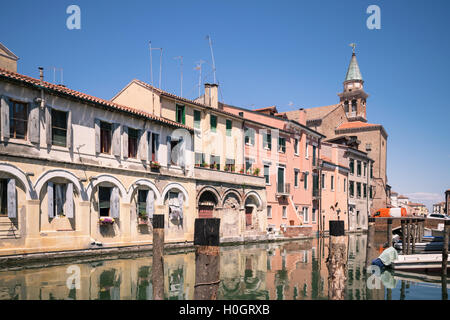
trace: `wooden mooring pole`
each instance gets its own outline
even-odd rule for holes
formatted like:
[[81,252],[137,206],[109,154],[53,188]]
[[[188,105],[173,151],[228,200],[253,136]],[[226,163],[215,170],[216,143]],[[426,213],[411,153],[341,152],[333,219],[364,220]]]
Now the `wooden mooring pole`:
[[344,226],[344,221],[329,221],[330,238],[329,253],[327,261],[328,275],[328,298],[331,300],[345,300],[346,269],[347,256],[346,251],[346,240]]
[[368,234],[367,238],[366,255],[366,267],[367,267],[372,264],[371,263],[373,259],[372,254],[372,253],[375,249],[375,218],[371,217],[369,217],[368,222]]
[[413,219],[411,223],[411,251],[413,255],[415,252],[416,233],[416,219]]
[[402,237],[402,254],[405,255],[407,254],[406,247],[406,239],[407,233],[406,224],[404,219],[401,219],[401,223]]
[[195,300],[217,300],[217,293],[220,281],[220,251],[219,247],[220,243],[220,219],[216,218],[199,218],[195,220],[194,238],[195,254],[195,274],[194,297]]
[[406,222],[406,244],[406,251],[408,255],[411,254],[410,247],[410,219],[407,219]]
[[446,276],[447,274],[447,268],[448,254],[449,240],[450,220],[445,220],[444,229],[444,235],[442,253],[442,274]]
[[153,217],[152,225],[153,227],[153,252],[152,273],[153,295],[154,300],[164,300],[164,215],[160,214],[156,215],[156,213]]
[[387,241],[389,244],[389,246],[392,246],[392,221],[393,223],[392,219],[389,218],[387,221]]

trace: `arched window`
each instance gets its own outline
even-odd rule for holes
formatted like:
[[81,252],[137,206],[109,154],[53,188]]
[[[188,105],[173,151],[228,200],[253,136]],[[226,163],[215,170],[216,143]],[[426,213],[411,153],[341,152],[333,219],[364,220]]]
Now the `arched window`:
[[349,111],[349,103],[350,102],[346,101],[344,103],[345,112],[348,113]]
[[357,108],[357,101],[356,100],[352,100],[352,112],[356,112]]

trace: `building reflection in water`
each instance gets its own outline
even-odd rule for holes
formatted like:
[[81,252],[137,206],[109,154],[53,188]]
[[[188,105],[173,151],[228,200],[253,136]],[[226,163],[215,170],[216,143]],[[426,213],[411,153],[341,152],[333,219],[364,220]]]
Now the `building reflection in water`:
[[[217,292],[217,300],[241,299],[275,300],[280,299],[292,300],[328,299],[329,290],[327,260],[329,253],[329,238],[276,243],[255,244],[242,246],[226,246],[220,248],[220,282]],[[153,300],[152,273],[152,258],[144,255],[130,259],[115,259],[76,264],[80,271],[80,289],[72,289],[66,285],[69,275],[67,271],[70,264],[18,270],[0,271],[0,299],[37,300],[63,299],[84,300],[96,299],[109,300]],[[347,260],[346,265],[345,299],[353,300],[380,299],[409,299],[421,287],[404,279],[398,283],[396,274],[384,274],[380,276],[379,288],[369,289],[367,285],[366,264],[367,235],[350,235],[345,238]],[[166,255],[164,261],[164,276],[165,299],[182,299],[190,300],[194,298],[195,273],[195,253],[191,251],[183,253]],[[441,288],[436,287],[436,298],[440,300]]]

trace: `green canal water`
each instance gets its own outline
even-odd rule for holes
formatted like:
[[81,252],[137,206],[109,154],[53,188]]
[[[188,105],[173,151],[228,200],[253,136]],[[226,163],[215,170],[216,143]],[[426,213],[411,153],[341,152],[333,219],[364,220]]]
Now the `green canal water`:
[[[320,238],[298,241],[256,244],[220,247],[220,281],[216,297],[221,300],[251,299],[266,300],[310,300],[327,299],[335,286],[331,285],[327,265],[329,238]],[[16,269],[0,270],[0,299],[37,300],[65,299],[86,300],[153,300],[152,271],[152,258],[148,252],[130,258],[103,257],[93,261],[72,263],[52,266],[50,260],[47,266],[22,266]],[[442,299],[444,295],[440,276],[411,274],[398,274],[387,271],[380,275],[371,275],[366,273],[366,262],[378,253],[367,252],[367,235],[350,235],[345,238],[346,252],[346,261],[345,288],[341,297],[350,300],[363,300]],[[195,254],[191,249],[181,253],[166,253],[164,258],[165,292],[165,299],[189,300],[194,298],[195,272]]]

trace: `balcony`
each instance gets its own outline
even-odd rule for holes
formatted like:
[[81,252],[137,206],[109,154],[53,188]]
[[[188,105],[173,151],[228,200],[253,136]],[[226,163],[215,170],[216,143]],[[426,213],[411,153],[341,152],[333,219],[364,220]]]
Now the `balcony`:
[[277,190],[276,195],[279,196],[285,196],[290,195],[290,183],[283,183],[285,184],[280,183],[278,184],[277,185]]
[[199,180],[219,182],[220,183],[227,183],[239,185],[256,186],[265,188],[265,180],[264,176],[249,175],[242,173],[223,171],[212,169],[205,167],[194,167],[194,174],[195,178]]

